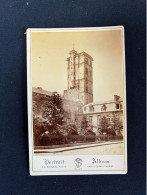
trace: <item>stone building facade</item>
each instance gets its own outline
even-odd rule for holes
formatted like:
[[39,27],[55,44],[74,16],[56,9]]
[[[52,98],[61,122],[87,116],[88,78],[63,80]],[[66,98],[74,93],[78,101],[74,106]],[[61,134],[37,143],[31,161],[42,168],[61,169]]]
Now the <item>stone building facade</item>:
[[68,56],[67,61],[68,67],[67,68],[68,76],[67,74],[68,89],[64,91],[63,97],[64,99],[81,101],[84,105],[89,103],[92,102],[93,102],[93,70],[92,63],[93,59],[90,55],[85,52],[77,53],[78,52],[73,49],[73,50],[69,52],[69,58]]
[[101,128],[101,121],[104,116],[106,118],[109,125],[112,125],[113,121],[112,118],[113,120],[114,115],[118,118],[119,118],[123,125],[123,99],[116,95],[114,95],[114,99],[109,101],[97,102],[88,104],[83,106],[83,112],[86,117],[89,124],[93,126],[93,132],[94,130],[97,134],[99,128]]
[[83,104],[79,101],[77,102],[69,100],[63,98],[62,101],[63,99],[63,109],[66,111],[67,115],[65,118],[65,119],[68,125],[68,123],[70,123],[74,124],[78,126],[80,126],[82,118],[83,118],[83,109],[82,111]]

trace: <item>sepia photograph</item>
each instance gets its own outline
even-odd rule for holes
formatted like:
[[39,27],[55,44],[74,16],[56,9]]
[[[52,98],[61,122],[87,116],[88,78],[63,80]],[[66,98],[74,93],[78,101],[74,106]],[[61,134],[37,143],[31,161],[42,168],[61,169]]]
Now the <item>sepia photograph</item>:
[[113,0],[109,1],[103,0],[1,0],[0,12],[1,16],[0,66],[0,165],[0,195],[100,195],[145,195],[146,189],[146,142],[147,138],[146,129],[146,64],[146,0]]
[[33,156],[54,156],[87,155],[125,155],[126,118],[125,91],[125,69],[123,38],[123,27],[116,27],[118,28],[98,29],[89,28],[86,30],[82,29],[55,31],[49,30],[39,30],[31,32],[31,56],[31,78],[32,116]]

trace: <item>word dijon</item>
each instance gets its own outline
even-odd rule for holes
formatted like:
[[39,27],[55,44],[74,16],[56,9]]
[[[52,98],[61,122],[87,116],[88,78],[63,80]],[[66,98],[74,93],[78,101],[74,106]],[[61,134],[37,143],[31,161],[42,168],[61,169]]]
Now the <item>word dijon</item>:
[[58,165],[62,165],[66,162],[63,160],[53,160],[43,159],[46,166],[47,165],[55,165],[60,164]]

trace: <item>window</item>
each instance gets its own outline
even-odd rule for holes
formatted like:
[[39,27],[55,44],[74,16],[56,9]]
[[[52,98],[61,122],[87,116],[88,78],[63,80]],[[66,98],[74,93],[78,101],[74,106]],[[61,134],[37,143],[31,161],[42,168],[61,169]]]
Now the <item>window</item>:
[[84,107],[84,111],[86,111],[86,107]]
[[86,75],[88,75],[88,68],[86,68],[85,71]]
[[88,86],[86,86],[86,91],[88,94]]
[[93,105],[90,105],[89,108],[89,112],[94,112],[94,108]]
[[88,104],[88,99],[86,99],[86,104]]
[[103,104],[101,108],[101,111],[106,111],[107,108],[105,104]]
[[118,104],[116,104],[116,109],[119,109],[120,107],[120,105]]
[[98,114],[97,119],[97,124],[99,127],[100,123],[100,116]]
[[88,79],[86,77],[86,84],[88,84]]
[[90,116],[89,117],[89,122],[92,126],[92,118],[94,117]]

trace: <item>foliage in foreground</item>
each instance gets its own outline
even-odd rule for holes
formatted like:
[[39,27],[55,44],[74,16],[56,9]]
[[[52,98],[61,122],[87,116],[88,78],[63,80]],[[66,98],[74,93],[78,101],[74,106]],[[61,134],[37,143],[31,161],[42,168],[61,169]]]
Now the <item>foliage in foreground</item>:
[[108,135],[112,135],[114,136],[118,134],[120,135],[121,133],[119,132],[123,129],[123,125],[122,122],[119,117],[115,114],[113,114],[113,116],[111,120],[112,120],[110,125],[106,117],[105,116],[103,117],[102,118],[100,122],[100,126],[101,126],[100,132],[103,134],[104,133]]
[[95,133],[89,128],[88,129],[87,124],[85,127],[85,119],[84,117],[81,126],[81,128],[85,130],[82,132],[84,133],[80,134],[75,124],[66,124],[64,120],[64,116],[65,117],[67,113],[63,110],[63,106],[62,99],[58,93],[54,92],[50,98],[50,101],[49,101],[41,106],[40,115],[35,115],[34,113],[33,120],[34,138],[34,142],[35,146],[43,145],[45,146],[50,145],[54,145],[67,144],[76,142],[95,141],[95,137],[96,137]]
[[[50,100],[42,104],[41,107],[40,111],[33,115],[34,143],[35,146],[44,146],[55,145],[66,144],[82,142],[92,142],[98,140],[107,140],[112,139],[112,136],[116,136],[116,131],[120,131],[122,127],[122,123],[116,115],[113,116],[111,126],[109,125],[107,120],[105,116],[101,120],[101,129],[100,131],[102,136],[97,137],[93,130],[92,126],[89,124],[85,116],[83,116],[80,127],[77,128],[77,126],[73,124],[66,124],[65,120],[63,119],[67,117],[67,113],[63,110],[63,106],[62,99],[58,93],[54,92],[50,98]],[[105,134],[105,136],[102,135]]]

